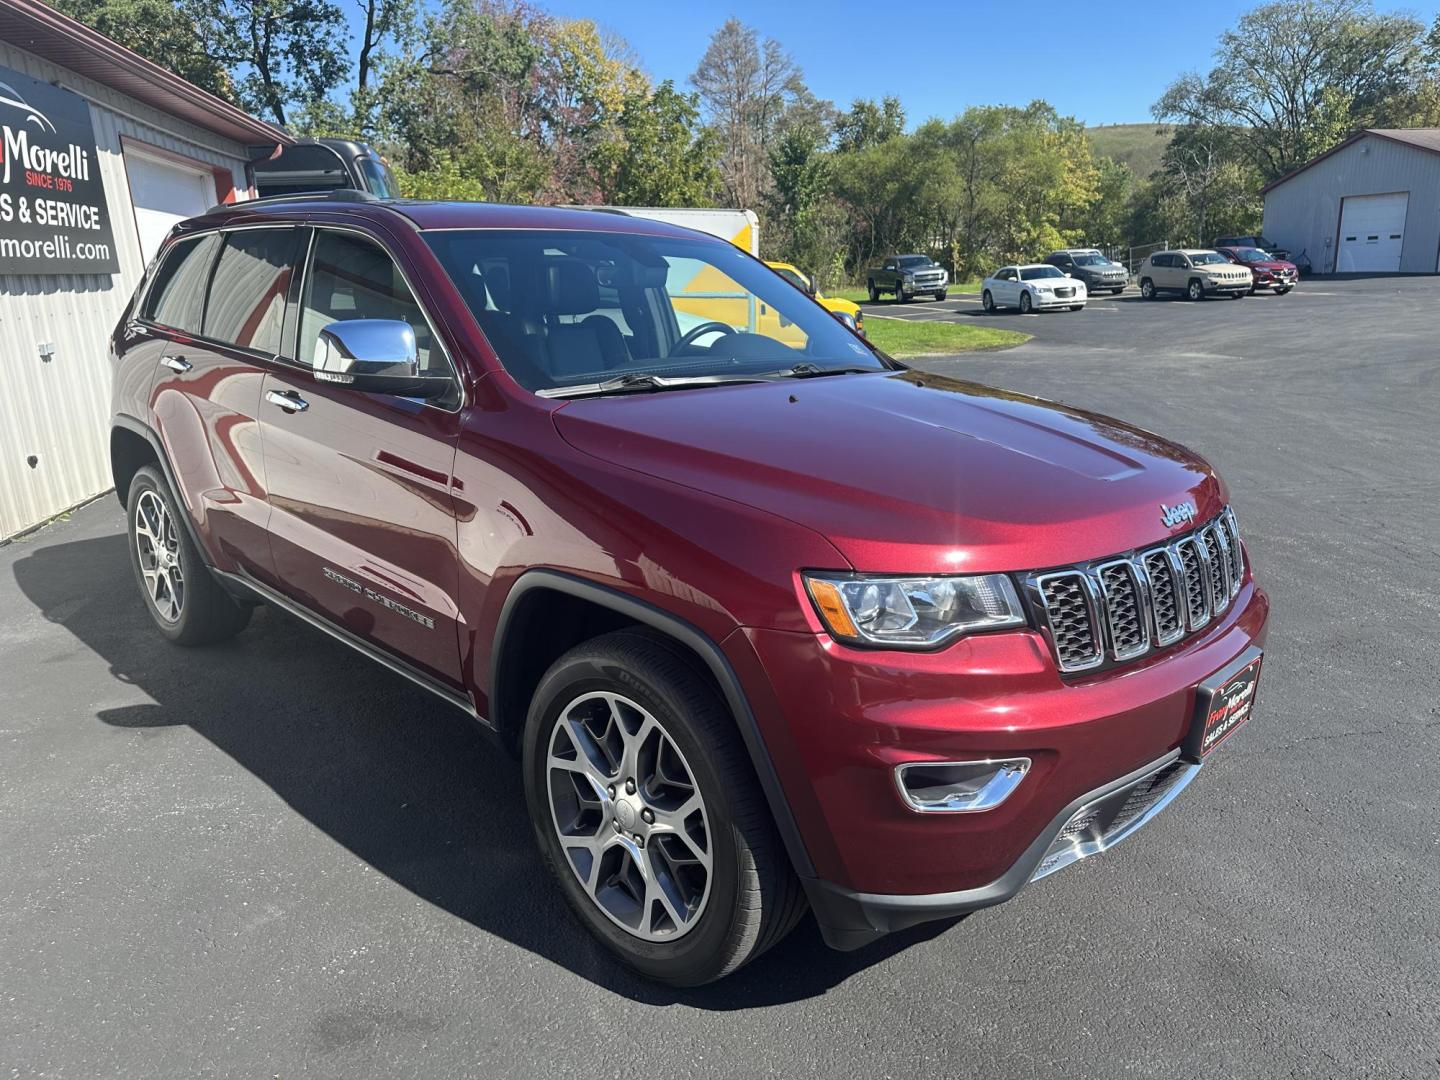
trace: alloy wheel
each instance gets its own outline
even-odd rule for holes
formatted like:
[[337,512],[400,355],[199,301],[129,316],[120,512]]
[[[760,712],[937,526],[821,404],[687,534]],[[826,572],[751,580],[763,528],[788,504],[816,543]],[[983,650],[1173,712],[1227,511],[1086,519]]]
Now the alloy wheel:
[[136,508],[134,528],[139,565],[148,600],[162,619],[173,624],[180,619],[185,601],[185,584],[179,554],[180,545],[176,522],[166,503],[156,492],[147,490],[140,495]]
[[614,923],[642,941],[673,941],[695,927],[706,908],[712,877],[712,848],[706,804],[684,755],[656,717],[632,699],[609,691],[580,695],[563,709],[550,734],[546,765],[547,792],[554,830],[571,869],[590,901]]

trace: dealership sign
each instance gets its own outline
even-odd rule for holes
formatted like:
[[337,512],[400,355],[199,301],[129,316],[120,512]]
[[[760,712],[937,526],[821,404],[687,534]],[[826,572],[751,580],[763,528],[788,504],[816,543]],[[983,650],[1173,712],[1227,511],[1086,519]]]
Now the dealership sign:
[[0,66],[0,274],[111,274],[119,270],[88,103],[76,95]]

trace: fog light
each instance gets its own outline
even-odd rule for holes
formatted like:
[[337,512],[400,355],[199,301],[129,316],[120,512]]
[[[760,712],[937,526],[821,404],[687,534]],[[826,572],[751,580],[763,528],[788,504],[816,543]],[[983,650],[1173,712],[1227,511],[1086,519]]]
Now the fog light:
[[903,799],[912,810],[922,813],[969,813],[990,810],[1004,802],[1021,783],[1031,764],[1028,758],[974,761],[911,763],[898,766],[895,771],[897,785]]

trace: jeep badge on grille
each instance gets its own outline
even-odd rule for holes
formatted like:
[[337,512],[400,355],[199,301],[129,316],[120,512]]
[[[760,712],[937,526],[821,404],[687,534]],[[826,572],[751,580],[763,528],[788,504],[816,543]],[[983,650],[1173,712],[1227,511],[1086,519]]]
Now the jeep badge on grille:
[[1162,512],[1162,523],[1168,528],[1173,528],[1193,521],[1197,514],[1197,508],[1193,502],[1185,501],[1172,506],[1160,504],[1160,508]]

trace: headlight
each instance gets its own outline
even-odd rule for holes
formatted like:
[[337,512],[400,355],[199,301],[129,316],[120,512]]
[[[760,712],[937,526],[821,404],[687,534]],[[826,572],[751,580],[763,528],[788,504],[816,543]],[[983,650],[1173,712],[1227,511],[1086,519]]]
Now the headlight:
[[826,628],[837,639],[853,643],[915,649],[930,648],[967,632],[1022,626],[1026,621],[1012,582],[1006,575],[915,577],[869,577],[839,574],[806,573],[803,580]]

